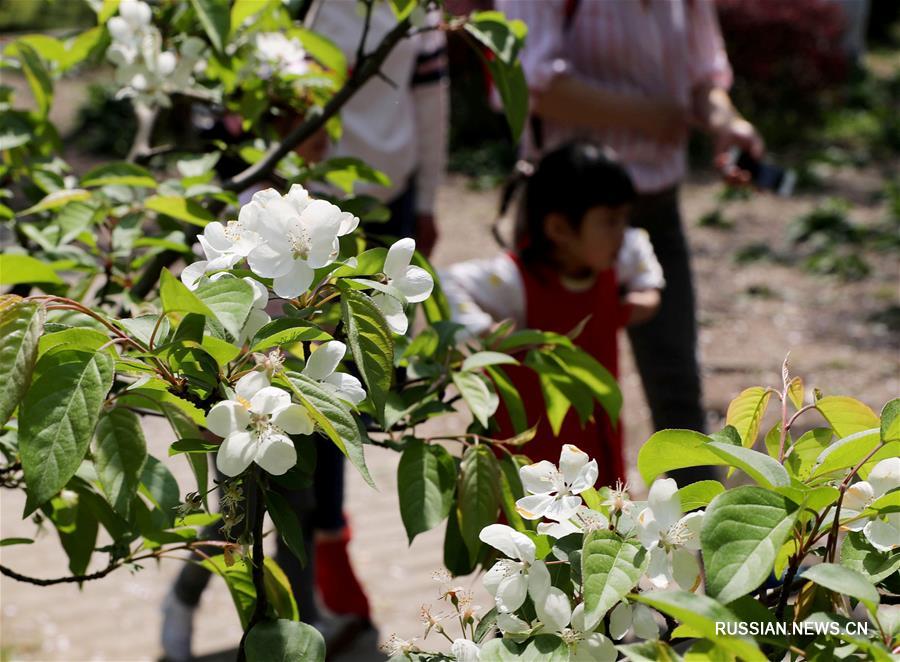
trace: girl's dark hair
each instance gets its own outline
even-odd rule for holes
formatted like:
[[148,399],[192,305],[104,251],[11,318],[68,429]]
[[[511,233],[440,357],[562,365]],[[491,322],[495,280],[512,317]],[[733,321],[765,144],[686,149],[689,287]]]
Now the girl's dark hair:
[[505,212],[517,189],[524,181],[524,194],[518,209],[515,228],[515,248],[524,262],[549,262],[552,245],[544,232],[544,220],[550,213],[560,213],[576,231],[580,227],[586,212],[595,207],[619,207],[636,199],[636,193],[631,179],[625,169],[602,147],[590,142],[579,141],[568,143],[549,152],[541,159],[532,174],[520,168],[517,175],[508,183],[501,202],[501,215]]

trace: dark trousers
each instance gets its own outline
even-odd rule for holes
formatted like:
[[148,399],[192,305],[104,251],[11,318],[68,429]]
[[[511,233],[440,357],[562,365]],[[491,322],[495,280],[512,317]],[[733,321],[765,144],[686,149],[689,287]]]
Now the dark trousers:
[[[701,381],[697,357],[696,311],[688,245],[683,230],[679,207],[678,189],[674,187],[659,193],[641,195],[632,207],[631,224],[647,231],[657,257],[662,267],[666,283],[657,315],[648,322],[629,328],[630,342],[656,430],[675,428],[705,431],[705,417],[701,402]],[[696,481],[715,478],[716,473],[710,466],[671,471],[669,475],[681,485]]]

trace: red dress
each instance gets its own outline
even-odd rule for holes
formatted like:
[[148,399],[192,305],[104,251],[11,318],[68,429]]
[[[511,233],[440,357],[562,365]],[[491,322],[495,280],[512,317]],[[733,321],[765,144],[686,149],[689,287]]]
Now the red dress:
[[[588,316],[589,320],[574,342],[618,378],[618,355],[617,333],[627,317],[627,308],[620,303],[615,272],[611,269],[600,272],[593,286],[589,290],[574,292],[564,287],[556,273],[546,269],[537,274],[525,268],[520,259],[512,255],[520,273],[525,292],[526,326],[530,328],[567,334]],[[604,409],[598,403],[594,412],[594,419],[582,426],[574,407],[567,412],[558,436],[553,435],[546,413],[546,409],[537,374],[527,367],[510,366],[508,372],[522,398],[529,426],[539,422],[536,437],[521,449],[534,463],[545,459],[557,465],[562,443],[574,444],[597,461],[599,469],[598,486],[614,485],[617,478],[625,478],[621,425],[614,427]],[[501,409],[497,417],[503,437],[513,436],[513,429],[507,414]]]

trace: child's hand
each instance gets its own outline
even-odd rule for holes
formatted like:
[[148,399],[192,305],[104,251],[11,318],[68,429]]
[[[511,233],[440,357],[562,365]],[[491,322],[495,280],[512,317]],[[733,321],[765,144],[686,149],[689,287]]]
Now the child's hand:
[[623,304],[629,307],[631,311],[630,315],[627,321],[628,326],[640,324],[648,321],[653,318],[658,310],[661,300],[660,290],[656,289],[649,289],[647,290],[639,290],[627,292],[623,297]]

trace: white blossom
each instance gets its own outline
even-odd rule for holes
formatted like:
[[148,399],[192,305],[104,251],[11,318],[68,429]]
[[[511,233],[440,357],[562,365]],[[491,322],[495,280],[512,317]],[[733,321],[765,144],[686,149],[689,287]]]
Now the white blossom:
[[524,488],[530,494],[516,501],[516,509],[524,518],[533,520],[545,517],[560,522],[564,522],[572,518],[582,503],[581,492],[593,486],[598,476],[598,468],[596,460],[589,460],[588,455],[572,444],[564,444],[561,451],[559,469],[546,460],[520,468],[519,472]]
[[700,549],[699,532],[704,511],[695,511],[683,516],[676,482],[672,478],[655,481],[649,491],[647,507],[637,516],[637,533],[642,545],[651,553],[647,575],[652,585],[662,589],[669,587],[673,580],[686,590],[691,590],[699,577],[699,564],[693,552]]
[[[410,264],[415,251],[416,242],[408,237],[395,242],[389,249],[384,263],[384,272],[387,277],[387,284],[399,292],[409,304],[424,301],[430,296],[434,284],[431,275],[424,269]],[[408,328],[408,321],[404,308],[404,302],[390,294],[379,292],[373,295],[373,301],[384,315],[389,326],[395,334],[405,334]]]
[[894,457],[879,461],[871,470],[866,480],[856,482],[846,490],[842,503],[841,519],[855,519],[843,525],[848,530],[861,531],[872,545],[881,552],[888,552],[900,546],[900,513],[889,513],[881,517],[863,518],[862,514],[873,502],[891,490],[900,488],[900,458]]
[[636,638],[647,640],[656,640],[659,635],[659,627],[653,615],[653,611],[648,607],[639,603],[633,604],[623,601],[616,605],[610,613],[609,636],[616,640],[622,640],[631,630]]
[[182,271],[181,280],[191,290],[195,289],[204,275],[212,272],[230,269],[246,257],[262,240],[258,234],[247,229],[242,221],[230,221],[226,224],[214,221],[207,224],[198,239],[206,259],[193,262]]
[[450,651],[457,662],[478,662],[480,659],[480,650],[477,644],[467,639],[457,638],[452,643]]
[[366,398],[366,393],[359,379],[349,374],[335,371],[346,353],[346,345],[339,341],[329,341],[320,345],[308,358],[302,374],[314,380],[337,397],[354,405],[360,404]]
[[216,463],[219,470],[225,475],[233,477],[244,471],[254,461],[268,472],[275,475],[282,475],[296,464],[296,450],[288,434],[310,434],[313,430],[313,422],[304,408],[291,402],[290,395],[280,388],[271,386],[266,373],[254,371],[241,378],[235,385],[235,398],[216,403],[207,414],[206,425],[210,431],[225,438],[217,453]]
[[255,42],[257,59],[261,62],[256,72],[260,78],[267,79],[275,75],[303,75],[309,71],[309,65],[306,52],[299,40],[290,38],[280,32],[257,33]]

